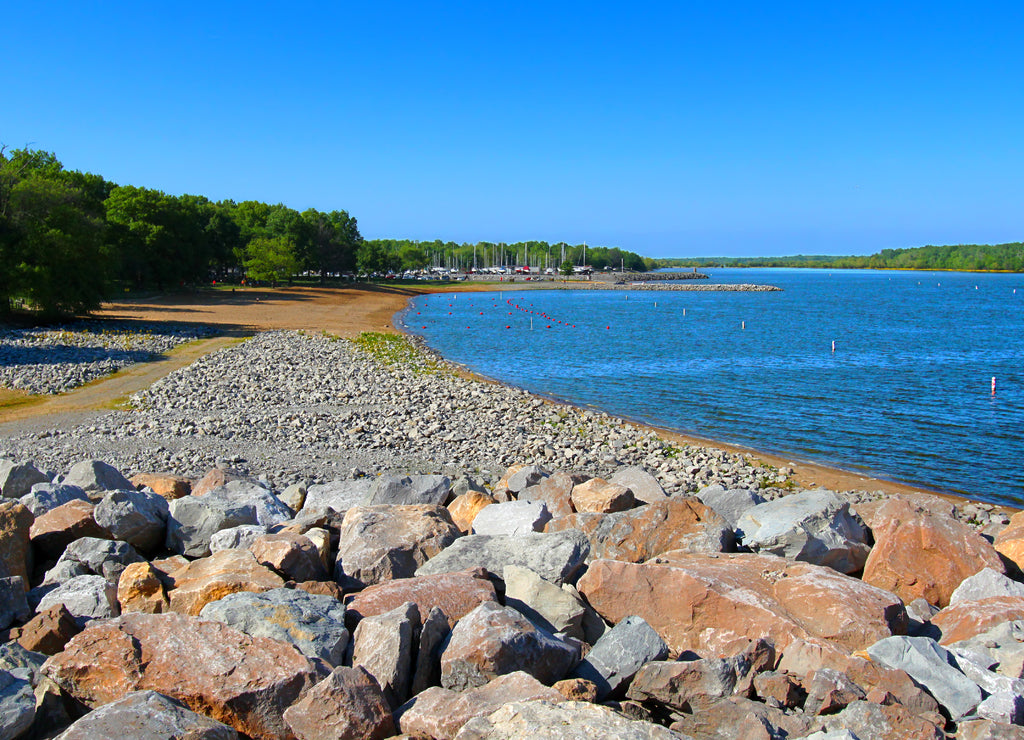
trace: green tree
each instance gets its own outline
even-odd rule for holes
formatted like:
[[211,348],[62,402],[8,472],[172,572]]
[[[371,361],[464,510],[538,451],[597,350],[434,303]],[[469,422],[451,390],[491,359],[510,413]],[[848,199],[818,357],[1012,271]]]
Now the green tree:
[[255,280],[269,281],[275,283],[289,279],[299,271],[300,264],[294,243],[283,237],[256,237],[245,246],[245,257],[243,264],[247,276]]
[[574,265],[572,261],[567,258],[561,265],[559,269],[560,273],[564,276],[572,276],[574,271]]

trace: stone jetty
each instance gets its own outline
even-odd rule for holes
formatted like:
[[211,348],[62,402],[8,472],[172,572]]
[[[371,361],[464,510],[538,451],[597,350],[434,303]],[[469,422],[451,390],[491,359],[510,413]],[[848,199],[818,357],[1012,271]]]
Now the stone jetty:
[[0,479],[0,737],[7,738],[543,738],[996,738],[1024,736],[1024,513],[1006,519],[987,506],[918,495],[884,497],[865,491],[802,490],[787,475],[740,455],[669,444],[652,432],[599,413],[564,407],[460,373],[404,343],[377,349],[324,336],[271,332],[184,368],[133,399],[134,409],[105,414],[79,427],[5,440]]

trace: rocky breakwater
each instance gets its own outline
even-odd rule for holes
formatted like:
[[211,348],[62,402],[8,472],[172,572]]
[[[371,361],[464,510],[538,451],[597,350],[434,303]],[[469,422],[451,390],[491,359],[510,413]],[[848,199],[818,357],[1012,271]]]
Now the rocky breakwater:
[[133,364],[150,360],[180,344],[214,334],[213,328],[159,323],[147,324],[116,322],[81,321],[74,323],[38,329],[9,329],[0,331],[0,386],[40,394],[62,393]]
[[193,478],[219,463],[249,471],[282,488],[293,483],[312,483],[352,476],[352,471],[372,474],[396,469],[456,476],[468,470],[485,482],[496,481],[510,464],[528,462],[608,476],[621,467],[640,465],[657,472],[669,492],[691,492],[713,483],[754,487],[785,482],[785,472],[759,465],[747,457],[701,447],[668,443],[651,431],[603,413],[547,402],[527,392],[465,376],[459,369],[416,348],[405,338],[376,336],[360,343],[298,332],[270,332],[202,358],[132,397],[132,409],[107,413],[84,424],[0,439],[0,452],[14,459],[29,459],[56,473],[87,457],[106,460],[131,475],[159,470]]
[[[112,465],[86,459],[53,479],[30,463],[4,463],[0,473],[0,737],[363,738],[869,738],[1020,737],[1024,720],[1024,584],[1016,562],[1003,558],[964,508],[921,496],[878,500],[846,493],[794,490],[767,500],[750,488],[714,486],[669,495],[658,472],[630,466],[602,479],[573,469],[514,464],[493,482],[391,471],[384,475],[278,488],[223,467],[191,480],[152,472],[134,484]],[[1014,552],[1021,526],[1015,521],[996,535],[1002,551]]]

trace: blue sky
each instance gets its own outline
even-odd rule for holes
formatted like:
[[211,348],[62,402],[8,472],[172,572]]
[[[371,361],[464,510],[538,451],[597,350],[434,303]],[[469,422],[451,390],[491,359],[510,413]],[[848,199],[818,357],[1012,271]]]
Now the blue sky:
[[0,143],[51,150],[70,168],[96,172],[116,182],[224,199],[282,202],[294,208],[345,209],[358,219],[363,236],[470,241],[562,240],[623,247],[649,256],[863,254],[895,246],[1024,240],[1024,63],[1018,47],[1024,35],[1024,3],[639,3],[430,3],[41,3],[11,3],[4,9],[4,82],[0,105]]

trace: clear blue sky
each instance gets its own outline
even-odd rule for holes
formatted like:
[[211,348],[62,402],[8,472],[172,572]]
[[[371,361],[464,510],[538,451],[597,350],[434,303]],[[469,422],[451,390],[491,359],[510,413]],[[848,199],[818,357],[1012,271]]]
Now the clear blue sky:
[[282,202],[294,208],[345,209],[358,219],[363,236],[467,241],[540,239],[620,246],[649,256],[863,254],[894,246],[1024,240],[1024,3],[1017,2],[700,3],[542,2],[488,3],[377,2],[371,3],[8,3],[3,11],[3,84],[0,95],[0,143],[51,150],[70,168],[96,172],[115,182],[224,199]]

